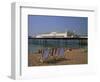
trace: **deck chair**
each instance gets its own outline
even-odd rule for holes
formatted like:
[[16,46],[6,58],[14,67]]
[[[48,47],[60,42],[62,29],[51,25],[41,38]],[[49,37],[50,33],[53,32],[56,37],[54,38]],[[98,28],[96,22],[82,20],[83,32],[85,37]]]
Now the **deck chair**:
[[64,48],[59,48],[59,53],[57,54],[61,57],[64,57]]
[[46,47],[43,51],[42,55],[41,62],[44,62],[47,58],[48,60],[49,53],[49,49],[47,48]]

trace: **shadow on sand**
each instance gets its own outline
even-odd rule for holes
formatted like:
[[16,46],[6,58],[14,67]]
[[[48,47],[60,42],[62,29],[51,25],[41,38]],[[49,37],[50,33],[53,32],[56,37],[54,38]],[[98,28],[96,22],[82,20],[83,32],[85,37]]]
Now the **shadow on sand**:
[[54,58],[56,59],[50,59],[46,61],[43,62],[49,64],[54,64],[59,63],[65,61],[70,61],[70,59],[62,58],[56,58],[58,59]]

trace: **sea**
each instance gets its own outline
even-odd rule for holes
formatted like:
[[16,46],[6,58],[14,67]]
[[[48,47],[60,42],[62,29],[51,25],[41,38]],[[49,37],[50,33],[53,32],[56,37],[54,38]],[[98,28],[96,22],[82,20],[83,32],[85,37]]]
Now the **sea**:
[[40,49],[47,48],[57,48],[61,47],[66,48],[87,48],[88,43],[87,45],[88,42],[87,39],[83,40],[85,39],[79,40],[81,39],[28,39],[28,54],[32,54],[36,52]]

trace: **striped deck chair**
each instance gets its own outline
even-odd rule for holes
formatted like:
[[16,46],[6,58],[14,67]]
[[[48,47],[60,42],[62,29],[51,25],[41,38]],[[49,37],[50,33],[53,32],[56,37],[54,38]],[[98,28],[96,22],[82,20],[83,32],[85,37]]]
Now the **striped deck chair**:
[[59,56],[60,48],[57,48],[56,53],[57,56]]
[[42,60],[44,61],[48,58],[49,54],[49,49],[47,48],[45,48],[42,55]]
[[64,57],[64,48],[59,48],[59,53],[57,54],[61,57]]
[[53,56],[54,52],[54,48],[52,48],[51,51],[50,56]]

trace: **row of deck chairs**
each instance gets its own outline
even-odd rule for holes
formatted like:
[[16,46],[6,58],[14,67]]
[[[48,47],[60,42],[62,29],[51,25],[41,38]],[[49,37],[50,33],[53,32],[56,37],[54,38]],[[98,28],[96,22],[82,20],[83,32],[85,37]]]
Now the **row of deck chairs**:
[[42,62],[48,59],[49,56],[57,57],[58,56],[62,58],[63,56],[64,58],[64,50],[65,52],[64,48],[54,48],[48,49],[50,48],[45,48],[39,51],[40,55],[41,53],[41,57],[40,61]]

